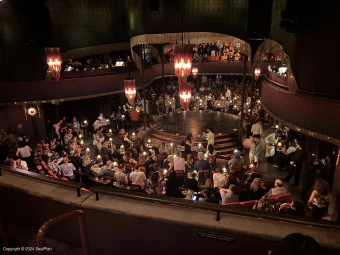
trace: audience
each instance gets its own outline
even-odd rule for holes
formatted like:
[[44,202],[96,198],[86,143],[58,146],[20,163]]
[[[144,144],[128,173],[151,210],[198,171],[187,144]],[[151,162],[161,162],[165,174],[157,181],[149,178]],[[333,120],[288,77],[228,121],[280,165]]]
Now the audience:
[[198,160],[194,165],[194,169],[198,171],[202,170],[206,170],[210,168],[209,162],[208,161],[204,159],[204,156],[202,152],[198,152],[197,157],[198,155]]

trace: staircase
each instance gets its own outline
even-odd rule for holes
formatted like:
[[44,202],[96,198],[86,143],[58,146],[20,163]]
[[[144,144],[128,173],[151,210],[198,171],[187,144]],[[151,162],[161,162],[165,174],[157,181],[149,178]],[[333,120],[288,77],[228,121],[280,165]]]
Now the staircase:
[[[214,147],[217,152],[217,159],[229,160],[231,157],[235,149],[241,149],[241,146],[237,139],[237,133],[230,134],[215,134],[215,143]],[[176,144],[180,150],[184,150],[184,146],[181,145],[183,140],[185,140],[185,136],[178,134],[171,133],[156,129],[154,125],[151,125],[147,130],[148,137],[152,140],[151,144],[158,147],[160,142],[172,143]],[[204,148],[207,146],[207,141],[201,138],[195,140],[193,148],[194,150],[200,142]]]

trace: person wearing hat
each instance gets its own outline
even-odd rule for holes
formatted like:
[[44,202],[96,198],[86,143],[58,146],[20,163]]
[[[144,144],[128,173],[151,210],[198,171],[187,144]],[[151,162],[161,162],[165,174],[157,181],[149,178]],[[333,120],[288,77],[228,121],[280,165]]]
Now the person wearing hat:
[[241,157],[241,152],[237,150],[236,150],[232,159],[228,161],[229,169],[233,169],[234,166],[243,165],[244,163],[244,159],[245,158]]

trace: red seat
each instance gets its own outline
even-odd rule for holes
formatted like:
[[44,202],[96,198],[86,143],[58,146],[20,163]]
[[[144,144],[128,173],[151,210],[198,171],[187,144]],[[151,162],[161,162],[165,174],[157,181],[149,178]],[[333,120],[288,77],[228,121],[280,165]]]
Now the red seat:
[[240,207],[242,207],[242,202],[231,202],[233,203],[228,203],[222,204],[225,206]]
[[256,200],[252,200],[250,201],[246,201],[242,202],[242,207],[249,208],[253,208],[256,202]]
[[272,202],[291,202],[291,193],[285,193],[287,194],[283,194],[271,197],[270,200]]

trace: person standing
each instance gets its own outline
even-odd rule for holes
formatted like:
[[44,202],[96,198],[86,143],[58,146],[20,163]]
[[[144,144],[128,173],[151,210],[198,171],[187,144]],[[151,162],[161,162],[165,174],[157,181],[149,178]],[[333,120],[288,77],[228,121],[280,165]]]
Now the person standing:
[[260,134],[257,134],[253,136],[253,138],[251,146],[249,153],[249,161],[252,162],[259,162],[260,158],[260,154],[262,151],[261,138]]
[[285,179],[283,179],[287,182],[289,182],[289,181],[294,174],[294,186],[299,186],[300,175],[302,167],[303,162],[305,158],[305,152],[302,146],[302,141],[298,141],[297,139],[296,144],[296,150],[293,156],[292,156],[290,164],[291,164],[287,175]]
[[214,145],[215,139],[214,134],[212,130],[213,129],[208,128],[207,131],[208,134],[207,139],[207,151],[210,144],[213,145]]
[[262,126],[261,121],[259,118],[256,123],[252,125],[251,129],[251,133],[254,135],[260,135],[262,137],[264,135]]

